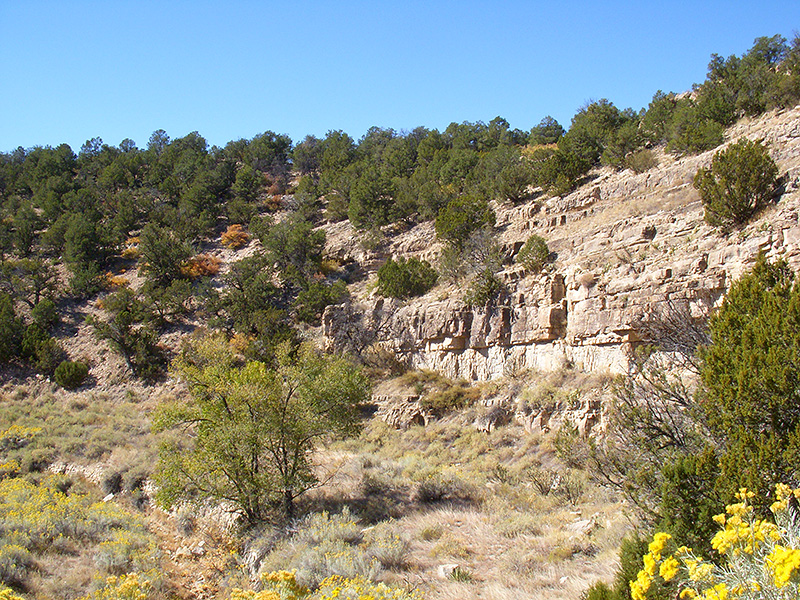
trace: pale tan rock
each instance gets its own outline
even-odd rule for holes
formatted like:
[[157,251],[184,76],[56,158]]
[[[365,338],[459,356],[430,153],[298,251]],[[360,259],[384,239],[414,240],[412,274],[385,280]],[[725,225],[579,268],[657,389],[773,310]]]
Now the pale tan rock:
[[[499,275],[507,291],[493,306],[468,308],[461,300],[464,286],[440,285],[423,297],[405,303],[361,296],[365,312],[383,323],[376,339],[411,367],[434,369],[451,378],[494,379],[525,368],[556,370],[567,364],[590,371],[627,372],[632,346],[641,341],[640,323],[671,302],[686,302],[692,319],[703,319],[718,305],[731,283],[752,266],[758,253],[785,258],[795,270],[800,266],[800,107],[740,122],[726,133],[726,144],[743,137],[764,138],[787,183],[784,195],[742,230],[724,234],[703,222],[704,209],[691,183],[698,168],[709,165],[715,151],[683,158],[659,153],[660,166],[646,173],[616,172],[606,167],[595,172],[592,183],[570,194],[514,206],[496,205],[499,244],[510,258],[533,232],[544,237],[556,258],[540,275],[527,274],[518,265],[510,264]],[[423,257],[433,262],[441,246],[429,221],[387,239],[384,255]],[[343,307],[328,307],[323,318],[323,335],[334,346],[345,328]],[[333,254],[346,256],[354,234],[348,225],[334,224]],[[361,256],[358,251],[349,250],[355,259],[372,260],[364,270],[377,269],[379,253]],[[545,415],[530,417],[530,427],[550,427]],[[582,427],[588,431],[596,426],[587,412]]]

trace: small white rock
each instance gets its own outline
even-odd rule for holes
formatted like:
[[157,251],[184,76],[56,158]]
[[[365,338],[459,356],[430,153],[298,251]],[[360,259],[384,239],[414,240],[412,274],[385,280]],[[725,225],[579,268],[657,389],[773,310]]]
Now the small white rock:
[[440,578],[449,579],[452,575],[455,570],[459,568],[459,564],[443,564],[438,567],[437,572]]

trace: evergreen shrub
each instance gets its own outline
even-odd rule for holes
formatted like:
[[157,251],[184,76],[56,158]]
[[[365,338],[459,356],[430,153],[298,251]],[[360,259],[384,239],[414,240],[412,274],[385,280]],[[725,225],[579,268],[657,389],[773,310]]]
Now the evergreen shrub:
[[435,285],[438,278],[437,272],[427,261],[413,258],[408,259],[400,258],[396,260],[390,259],[378,270],[378,292],[383,296],[399,298],[405,298],[422,295]]
[[78,387],[84,382],[88,375],[89,368],[84,362],[62,361],[55,370],[54,377],[57,384],[67,389],[74,389]]
[[546,241],[540,235],[531,235],[522,247],[516,257],[516,262],[521,265],[528,271],[532,273],[539,273],[542,269],[550,254]]
[[705,219],[709,224],[726,228],[743,225],[772,199],[776,192],[778,168],[761,142],[744,138],[715,154],[710,169],[702,168],[698,171],[694,179],[694,187],[699,191],[705,210]]
[[502,282],[494,275],[491,269],[485,269],[477,274],[470,283],[463,297],[464,302],[470,307],[483,306],[496,299],[500,294],[503,288]]

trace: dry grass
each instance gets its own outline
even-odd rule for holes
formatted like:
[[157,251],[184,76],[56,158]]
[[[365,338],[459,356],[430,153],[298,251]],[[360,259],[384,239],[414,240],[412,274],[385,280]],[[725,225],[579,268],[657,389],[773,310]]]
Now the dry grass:
[[[488,434],[477,431],[472,424],[484,407],[475,406],[434,421],[427,427],[415,426],[400,432],[378,421],[369,421],[360,438],[326,448],[319,476],[328,483],[305,499],[304,508],[311,511],[329,510],[334,515],[349,506],[365,539],[374,536],[396,536],[407,544],[402,554],[382,552],[387,565],[376,575],[380,580],[418,587],[428,600],[455,598],[575,598],[597,579],[612,580],[620,540],[627,527],[620,503],[614,497],[587,484],[573,505],[557,493],[543,494],[530,479],[531,468],[563,469],[549,435],[528,433],[517,423],[499,427]],[[156,399],[134,393],[98,394],[70,394],[46,387],[8,390],[0,407],[0,419],[26,427],[45,426],[25,451],[37,449],[39,443],[56,448],[56,454],[87,464],[102,460],[106,470],[98,482],[103,493],[114,487],[133,498],[137,483],[153,462],[152,440],[147,429],[146,413]],[[221,593],[232,577],[243,577],[244,554],[230,553],[230,542],[213,543],[200,523],[184,523],[184,538],[177,529],[179,514],[167,520],[148,518],[148,528],[157,535],[163,555],[166,581],[188,593],[206,593],[193,585],[201,573],[210,587]],[[511,385],[518,397],[526,389],[566,390],[603,385],[604,380],[567,372],[546,376],[525,372],[517,380],[487,384],[483,395],[505,394]],[[316,569],[317,554],[287,552],[272,554],[271,567]],[[170,558],[181,544],[208,538],[209,558],[195,563]],[[64,575],[65,591],[84,589],[91,572],[90,564],[64,561],[73,569]],[[441,577],[439,567],[458,563],[462,576],[457,579]],[[570,524],[593,519],[592,531],[578,531]]]
[[[396,575],[420,588],[429,600],[476,598],[576,598],[598,578],[608,582],[613,578],[619,544],[629,526],[620,502],[611,494],[586,483],[574,505],[558,493],[541,494],[524,474],[535,464],[563,470],[549,435],[529,435],[518,425],[497,428],[490,434],[478,433],[471,424],[475,410],[467,410],[421,427],[396,432],[379,422],[370,422],[359,439],[337,446],[336,459],[346,461],[350,454],[350,467],[341,467],[327,494],[334,496],[347,493],[355,508],[362,500],[364,476],[370,477],[374,487],[367,490],[379,497],[390,489],[408,496],[389,524],[409,540],[408,568]],[[440,501],[424,501],[414,494],[421,482],[432,476],[443,477],[461,493]],[[585,378],[569,373],[551,376],[554,384],[603,385],[603,378]],[[457,563],[470,581],[458,581],[440,576],[439,566]],[[362,487],[356,486],[361,471]]]

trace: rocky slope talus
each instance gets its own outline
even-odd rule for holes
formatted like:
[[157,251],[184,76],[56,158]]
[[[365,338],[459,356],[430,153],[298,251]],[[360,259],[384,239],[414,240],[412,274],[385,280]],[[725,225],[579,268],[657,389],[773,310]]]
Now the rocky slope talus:
[[[497,206],[497,236],[509,259],[532,233],[544,236],[555,258],[542,274],[529,275],[511,262],[500,275],[506,285],[506,291],[493,306],[469,308],[462,302],[463,286],[440,285],[423,297],[406,302],[380,298],[364,290],[356,305],[328,307],[323,320],[323,332],[330,345],[348,334],[347,320],[360,311],[375,328],[375,341],[417,368],[433,369],[449,377],[488,381],[527,368],[554,370],[568,364],[590,371],[625,372],[633,344],[642,339],[642,324],[669,307],[678,307],[689,318],[701,318],[718,304],[732,281],[751,265],[759,251],[786,258],[793,268],[800,269],[800,107],[740,122],[727,133],[726,144],[743,137],[765,140],[785,179],[785,191],[777,202],[741,231],[724,234],[704,224],[702,204],[691,182],[698,168],[709,165],[714,152],[677,159],[661,154],[659,166],[645,173],[597,171],[591,181],[569,195],[530,202],[516,207]],[[357,261],[370,272],[388,256],[416,256],[435,261],[440,248],[429,222],[390,238],[382,252],[369,252],[353,244],[353,233],[346,224],[332,225],[329,231],[330,252]]]

